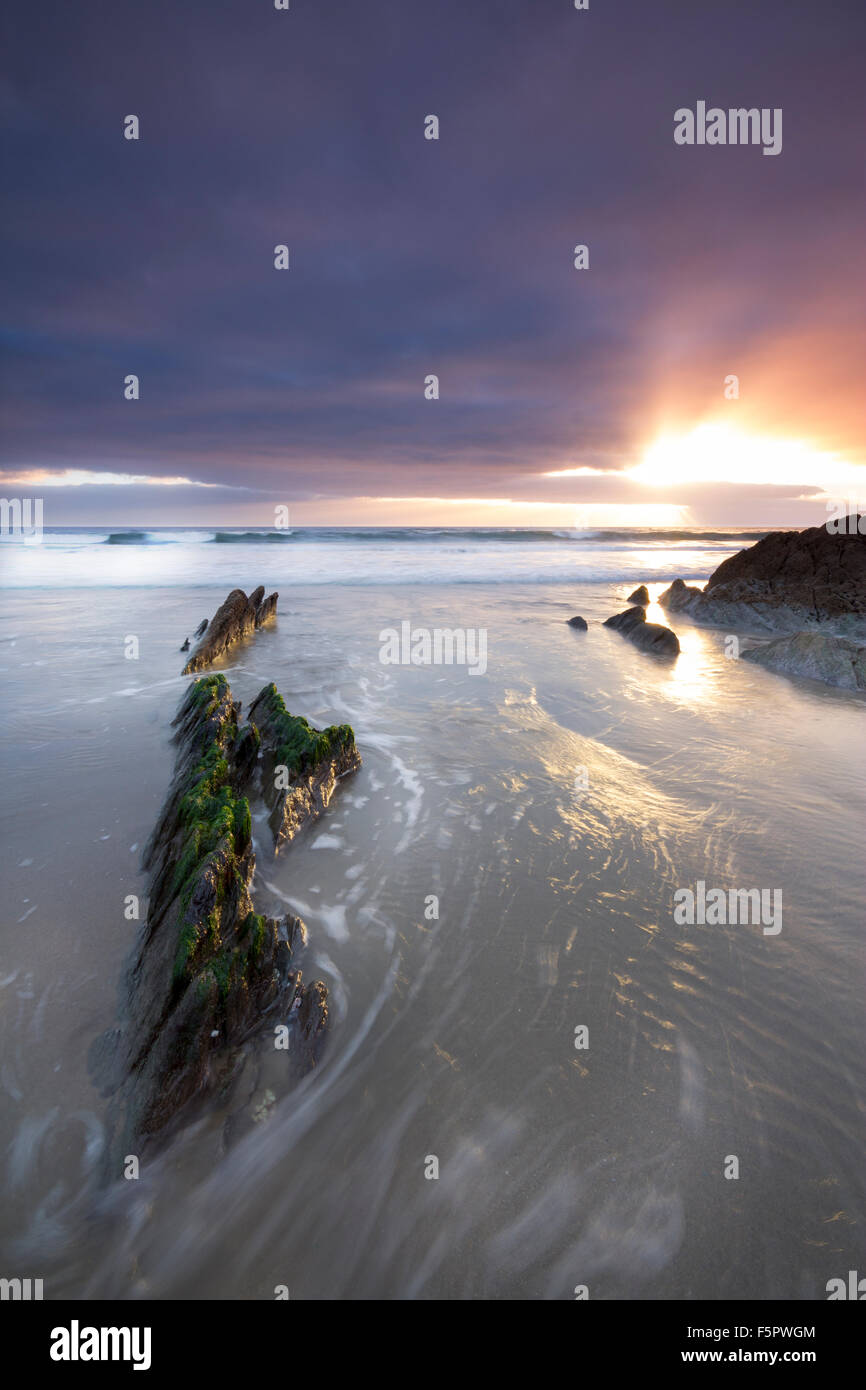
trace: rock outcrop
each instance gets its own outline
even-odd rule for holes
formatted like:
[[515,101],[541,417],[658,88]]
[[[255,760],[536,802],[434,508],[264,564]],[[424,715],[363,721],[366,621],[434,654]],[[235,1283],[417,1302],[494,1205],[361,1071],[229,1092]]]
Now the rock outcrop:
[[803,632],[790,636],[783,636],[743,652],[742,658],[779,674],[810,679],[841,688],[855,690],[866,690],[866,646],[859,645],[847,638],[825,633]]
[[669,587],[658,597],[660,606],[671,612],[684,612],[692,616],[704,599],[704,591],[697,587],[688,585],[680,578],[676,578]]
[[642,650],[661,656],[675,656],[679,654],[680,648],[676,635],[668,628],[657,624],[647,623],[644,609],[640,606],[634,606],[606,620],[604,626],[611,628],[627,638]]
[[231,1069],[236,1048],[266,1023],[298,1017],[308,1047],[327,1020],[327,992],[321,982],[302,987],[300,973],[292,969],[293,950],[304,935],[303,923],[291,914],[278,919],[255,913],[250,891],[255,866],[248,799],[243,795],[257,760],[259,738],[254,726],[238,727],[240,710],[223,675],[217,673],[190,685],[174,722],[178,749],[174,780],[145,854],[144,867],[150,874],[147,918],[127,971],[122,1023],[96,1043],[90,1057],[97,1078],[112,1095],[120,1145],[138,1146],[165,1130],[189,1101],[222,1084]]
[[569,626],[575,629],[583,631],[589,630],[586,620],[581,615],[575,615],[567,621]]
[[184,675],[204,670],[241,640],[260,628],[275,616],[278,596],[275,592],[265,599],[265,586],[261,586],[248,596],[239,588],[232,591],[208,624],[206,619],[195,635],[204,634],[182,671]]
[[271,811],[269,822],[277,851],[292,840],[306,824],[318,818],[327,806],[338,780],[362,765],[352,730],[349,725],[332,726],[322,731],[312,728],[305,719],[289,714],[275,686],[271,684],[262,690],[251,706],[249,717],[261,734],[263,796]]
[[866,521],[863,535],[857,529],[836,534],[821,526],[798,532],[773,532],[751,547],[729,557],[714,571],[703,591],[678,579],[660,596],[659,603],[670,612],[684,613],[700,624],[757,633],[822,630],[866,641]]
[[637,605],[647,607],[650,602],[650,598],[648,590],[645,585],[641,585],[632,592],[626,601],[631,605]]

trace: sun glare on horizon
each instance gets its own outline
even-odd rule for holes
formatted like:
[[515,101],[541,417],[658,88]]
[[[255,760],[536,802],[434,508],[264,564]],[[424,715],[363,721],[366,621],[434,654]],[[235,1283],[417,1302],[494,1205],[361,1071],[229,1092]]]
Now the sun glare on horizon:
[[866,469],[840,458],[837,454],[815,450],[806,441],[745,434],[725,424],[706,423],[681,436],[663,436],[648,448],[641,463],[626,472],[635,481],[654,487],[701,483],[716,483],[789,486],[862,487],[866,484]]

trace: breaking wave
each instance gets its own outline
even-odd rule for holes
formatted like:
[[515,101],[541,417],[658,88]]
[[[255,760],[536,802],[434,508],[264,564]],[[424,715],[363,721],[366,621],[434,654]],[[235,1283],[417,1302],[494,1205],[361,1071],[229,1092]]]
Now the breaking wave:
[[[382,543],[442,543],[589,544],[616,546],[678,545],[683,548],[717,545],[735,546],[752,544],[768,535],[768,530],[723,530],[634,528],[585,530],[512,528],[306,527],[289,530],[236,530],[187,529],[121,530],[99,538],[106,544],[145,545],[181,542],[244,545],[265,544]],[[87,528],[82,528],[74,535],[85,541]]]

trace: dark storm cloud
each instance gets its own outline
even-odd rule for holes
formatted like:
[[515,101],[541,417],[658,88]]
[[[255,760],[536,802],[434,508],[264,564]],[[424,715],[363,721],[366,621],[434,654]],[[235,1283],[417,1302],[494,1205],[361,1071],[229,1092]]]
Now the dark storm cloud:
[[[392,494],[499,496],[510,479],[571,463],[618,469],[632,462],[670,400],[682,414],[720,396],[722,377],[797,342],[807,358],[810,332],[844,345],[845,372],[862,373],[862,336],[852,342],[851,298],[864,256],[854,233],[863,212],[860,71],[865,12],[855,3],[659,3],[598,0],[583,14],[561,0],[293,4],[285,14],[261,2],[14,4],[7,22],[5,264],[10,269],[4,342],[5,468],[83,467],[182,476],[302,497]],[[685,149],[673,145],[673,110],[702,98],[722,105],[784,108],[784,151],[772,160],[755,148]],[[797,392],[792,433],[821,418],[820,406]],[[590,244],[591,270],[572,269],[574,243]],[[123,377],[141,376],[141,401],[122,400]],[[290,245],[291,270],[273,270],[273,246]],[[440,376],[442,400],[423,401],[426,374]],[[126,113],[141,118],[139,142],[121,138]],[[428,112],[441,118],[440,141],[422,139]],[[764,408],[786,417],[783,382]],[[842,389],[833,422],[843,435],[847,395]]]

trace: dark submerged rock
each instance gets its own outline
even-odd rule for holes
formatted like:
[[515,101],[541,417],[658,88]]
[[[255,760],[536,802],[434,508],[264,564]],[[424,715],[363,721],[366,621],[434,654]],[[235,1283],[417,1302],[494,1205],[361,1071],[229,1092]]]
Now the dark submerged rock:
[[646,585],[641,585],[632,592],[626,601],[631,605],[639,605],[645,607],[649,605],[650,601],[650,597]]
[[249,718],[261,735],[263,796],[271,811],[269,822],[277,851],[292,840],[305,825],[318,818],[327,807],[338,780],[361,766],[353,731],[349,725],[332,726],[322,731],[312,728],[305,719],[289,714],[275,684],[263,688],[250,707]]
[[647,623],[644,609],[640,606],[634,606],[606,620],[604,626],[611,628],[627,638],[642,650],[658,655],[667,656],[675,656],[679,654],[680,648],[678,640],[672,630],[661,625]]
[[[208,624],[208,620],[204,619],[196,630],[193,636],[196,639],[200,638],[207,628]],[[181,652],[187,652],[190,648],[190,639],[188,636],[180,649]]]
[[816,680],[840,688],[855,690],[866,690],[866,646],[859,645],[847,638],[827,633],[805,632],[789,636],[778,637],[765,644],[742,652],[743,659],[779,674]]
[[569,626],[575,629],[583,631],[589,630],[586,620],[581,615],[576,615],[568,620],[567,621]]
[[204,669],[244,638],[260,628],[275,616],[278,594],[273,592],[266,600],[264,586],[260,586],[248,597],[240,588],[232,591],[209,623],[205,622],[197,631],[203,635],[181,674],[191,674]]

